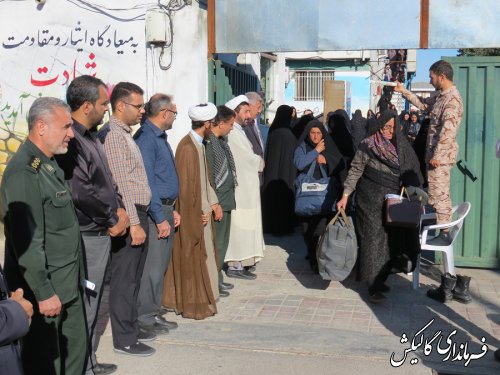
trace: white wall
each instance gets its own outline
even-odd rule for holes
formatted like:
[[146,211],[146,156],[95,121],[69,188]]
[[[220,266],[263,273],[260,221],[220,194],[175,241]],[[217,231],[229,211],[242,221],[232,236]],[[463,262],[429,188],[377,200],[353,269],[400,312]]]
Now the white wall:
[[193,6],[187,7],[176,13],[173,18],[174,32],[174,58],[171,68],[166,71],[161,71],[156,67],[157,76],[156,83],[156,91],[174,95],[174,100],[177,106],[178,115],[172,130],[168,131],[169,141],[174,150],[182,137],[188,133],[191,128],[191,121],[187,115],[188,108],[193,105],[207,102],[208,94],[207,26],[206,21],[207,12],[198,8],[197,3],[193,1]]
[[[197,1],[171,14],[173,22],[173,60],[170,70],[161,70],[158,65],[159,49],[155,51],[156,58],[152,59],[151,52],[145,42],[145,26],[144,15],[149,8],[157,6],[156,2],[145,3],[139,0],[92,0],[98,10],[78,6],[68,1],[49,0],[42,7],[33,1],[14,1],[0,2],[0,105],[0,131],[14,131],[22,135],[27,133],[25,116],[31,104],[39,95],[65,98],[66,89],[73,77],[85,74],[94,74],[108,85],[109,91],[119,81],[132,81],[146,90],[145,101],[155,92],[164,92],[174,95],[179,114],[169,135],[174,148],[191,127],[186,113],[190,105],[206,102],[208,93],[207,40],[206,11],[199,9]],[[17,115],[15,121],[6,120],[15,108]],[[168,64],[170,56],[167,50],[164,59],[164,65]]]

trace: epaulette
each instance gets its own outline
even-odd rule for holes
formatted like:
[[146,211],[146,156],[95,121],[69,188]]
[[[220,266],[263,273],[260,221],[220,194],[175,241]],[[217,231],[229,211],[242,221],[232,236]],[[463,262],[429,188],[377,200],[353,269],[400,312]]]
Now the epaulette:
[[41,167],[42,163],[39,157],[34,156],[33,155],[28,163],[29,169],[35,171],[33,172],[38,173]]

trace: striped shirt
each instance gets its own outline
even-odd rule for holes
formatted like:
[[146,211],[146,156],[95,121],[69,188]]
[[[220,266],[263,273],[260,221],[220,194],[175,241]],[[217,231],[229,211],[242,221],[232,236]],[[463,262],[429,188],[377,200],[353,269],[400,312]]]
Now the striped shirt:
[[136,204],[147,206],[150,204],[151,197],[151,193],[142,157],[139,149],[132,137],[130,127],[125,124],[112,115],[109,122],[109,130],[105,136],[103,142],[110,169],[119,191],[122,195],[124,204],[132,225],[140,224],[135,205]]

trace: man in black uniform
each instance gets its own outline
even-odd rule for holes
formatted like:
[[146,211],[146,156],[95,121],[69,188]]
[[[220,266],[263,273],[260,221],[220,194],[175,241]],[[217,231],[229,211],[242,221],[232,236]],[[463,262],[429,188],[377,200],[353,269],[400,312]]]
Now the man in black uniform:
[[55,161],[53,156],[67,152],[69,140],[73,138],[72,123],[69,107],[62,101],[56,98],[42,97],[35,100],[28,113],[29,136],[10,161],[3,176],[1,192],[3,201],[3,215],[5,226],[5,274],[10,287],[15,289],[20,288],[26,290],[26,297],[35,307],[31,328],[22,341],[22,360],[26,374],[82,374],[87,346],[87,337],[83,304],[81,296],[81,286],[84,281],[84,276],[79,225],[64,174]]

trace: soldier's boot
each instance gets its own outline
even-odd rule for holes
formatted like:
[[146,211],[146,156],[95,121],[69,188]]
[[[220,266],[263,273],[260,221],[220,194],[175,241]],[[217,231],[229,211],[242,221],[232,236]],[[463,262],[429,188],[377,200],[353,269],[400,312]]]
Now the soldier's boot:
[[457,275],[457,279],[456,284],[452,292],[453,298],[459,302],[466,304],[472,302],[472,297],[469,291],[469,289],[471,278],[467,276]]
[[448,273],[443,274],[445,275],[441,275],[441,284],[438,288],[434,288],[427,291],[427,295],[428,297],[443,303],[451,301],[453,299],[453,295],[452,291],[455,286],[457,280],[456,276],[452,275]]

